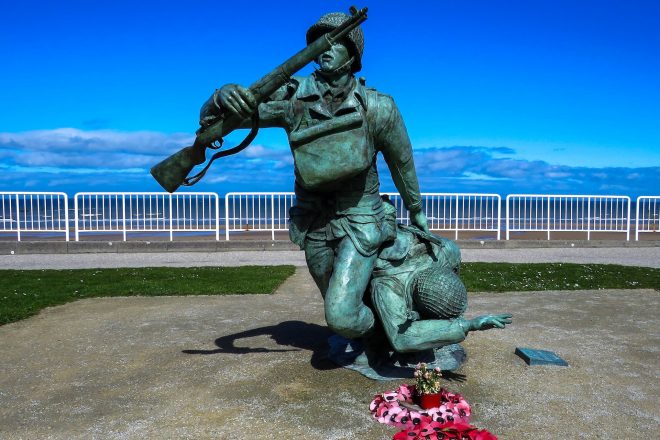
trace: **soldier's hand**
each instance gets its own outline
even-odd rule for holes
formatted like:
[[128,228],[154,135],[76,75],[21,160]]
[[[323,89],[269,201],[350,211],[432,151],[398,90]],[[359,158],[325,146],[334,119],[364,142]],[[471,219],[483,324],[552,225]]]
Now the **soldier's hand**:
[[218,120],[222,113],[222,109],[217,106],[216,101],[216,95],[220,90],[216,90],[213,95],[209,97],[205,103],[202,106],[200,110],[200,117],[199,122],[201,127],[205,128],[211,125]]
[[512,320],[512,314],[495,314],[493,315],[487,315],[479,316],[470,320],[470,326],[471,330],[485,330],[493,328],[504,328],[506,324],[511,324]]
[[216,97],[223,108],[233,114],[239,116],[244,119],[251,117],[257,108],[257,104],[253,94],[247,89],[237,84],[227,84],[219,89],[216,93]]
[[425,232],[430,233],[427,219],[423,211],[420,210],[416,212],[411,214],[411,223],[415,226],[421,230]]

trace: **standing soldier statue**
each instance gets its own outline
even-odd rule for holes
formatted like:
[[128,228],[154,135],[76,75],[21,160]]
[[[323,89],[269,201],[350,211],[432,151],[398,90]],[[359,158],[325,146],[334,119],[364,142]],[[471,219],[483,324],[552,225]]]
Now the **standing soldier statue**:
[[[365,38],[358,24],[366,20],[366,9],[351,8],[351,15],[338,12],[324,15],[306,31],[307,47],[248,88],[235,84],[224,85],[207,100],[200,112],[200,127],[194,145],[184,149],[154,167],[151,174],[171,193],[181,184],[192,185],[202,177],[213,159],[238,152],[249,145],[259,127],[279,127],[286,130],[294,160],[296,204],[290,210],[290,239],[305,251],[308,268],[324,299],[325,318],[330,329],[345,338],[362,340],[363,346],[372,347],[380,340],[373,309],[363,303],[382,244],[396,239],[395,217],[388,214],[379,193],[379,179],[376,165],[377,153],[382,153],[414,227],[421,232],[428,233],[427,219],[422,211],[421,198],[410,142],[402,117],[392,98],[366,86],[363,78],[356,79],[355,74],[360,71]],[[235,129],[249,127],[253,130],[239,146],[216,154],[201,172],[191,178],[185,178],[194,165],[204,162],[206,148],[218,148],[223,136]],[[292,75],[311,61],[317,62],[318,69],[307,78]],[[372,363],[366,354],[355,362]]]

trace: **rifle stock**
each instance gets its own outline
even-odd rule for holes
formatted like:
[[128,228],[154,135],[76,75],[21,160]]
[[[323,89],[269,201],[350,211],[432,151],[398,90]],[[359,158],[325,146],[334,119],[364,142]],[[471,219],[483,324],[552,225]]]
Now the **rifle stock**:
[[[170,156],[151,168],[150,173],[163,188],[171,194],[179,188],[193,168],[205,161],[205,150],[201,150],[197,149],[193,146],[189,146],[180,150],[176,153]],[[200,151],[202,155],[201,160],[199,160]]]

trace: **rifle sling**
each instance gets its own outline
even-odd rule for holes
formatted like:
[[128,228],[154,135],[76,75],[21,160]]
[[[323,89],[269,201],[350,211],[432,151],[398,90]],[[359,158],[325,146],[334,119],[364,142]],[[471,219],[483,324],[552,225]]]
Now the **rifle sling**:
[[202,170],[197,174],[191,177],[186,177],[181,185],[185,186],[191,186],[195,184],[204,177],[205,174],[211,165],[216,159],[238,153],[248,147],[257,135],[259,128],[259,115],[257,109],[252,117],[252,126],[251,130],[242,142],[237,146],[224,151],[216,152]]

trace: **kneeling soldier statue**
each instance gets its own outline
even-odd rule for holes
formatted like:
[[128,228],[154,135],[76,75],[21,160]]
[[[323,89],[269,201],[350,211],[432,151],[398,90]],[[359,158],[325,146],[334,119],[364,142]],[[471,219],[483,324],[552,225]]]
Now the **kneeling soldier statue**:
[[[378,254],[383,245],[397,239],[395,218],[386,214],[387,209],[381,198],[376,158],[379,152],[383,155],[395,184],[408,211],[415,231],[428,235],[427,220],[422,210],[421,196],[409,138],[399,110],[391,97],[366,86],[363,78],[357,79],[364,49],[364,35],[359,25],[366,19],[366,9],[351,8],[351,15],[337,12],[324,15],[306,31],[307,47],[248,88],[235,84],[224,85],[207,100],[200,111],[200,125],[194,145],[184,149],[152,168],[152,175],[171,193],[181,184],[192,185],[202,177],[214,159],[238,152],[249,145],[259,127],[280,127],[286,131],[294,160],[296,204],[290,210],[290,239],[304,250],[308,267],[324,299],[325,318],[330,329],[344,338],[362,340],[364,347],[371,347],[381,333],[374,312],[380,316],[391,344],[402,351],[414,351],[445,343],[448,338],[428,336],[425,324],[416,343],[417,330],[396,337],[394,328],[400,328],[398,313],[404,313],[405,306],[388,293],[374,270],[379,274],[383,270],[376,261],[386,261],[385,250]],[[215,154],[203,170],[192,178],[185,178],[193,166],[204,162],[206,148],[219,148],[223,137],[235,128],[249,128],[253,130],[239,146]],[[312,60],[319,66],[309,77],[292,76]],[[371,282],[375,308],[365,305],[365,294]],[[444,327],[442,331],[458,332],[452,324]],[[366,355],[356,362],[373,363]],[[463,336],[470,328],[464,327]]]

